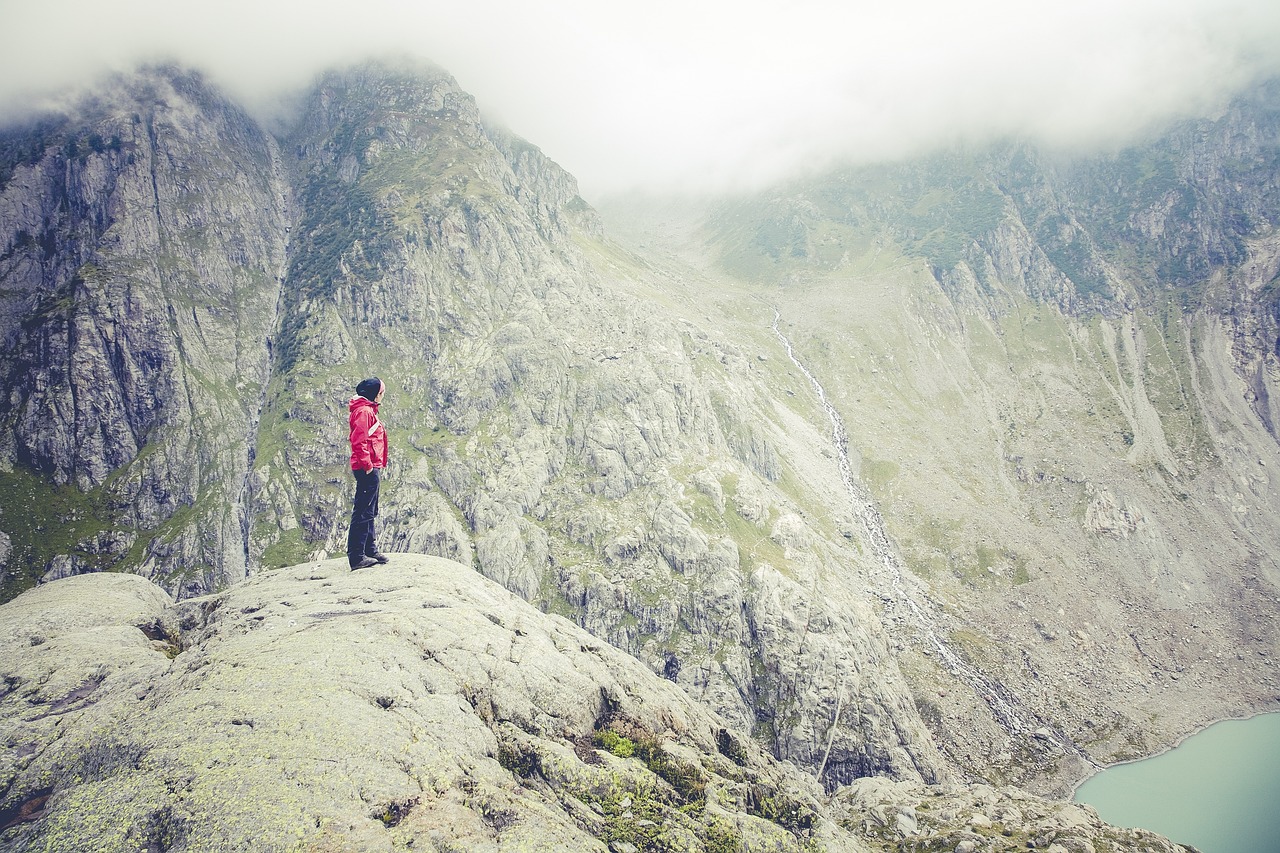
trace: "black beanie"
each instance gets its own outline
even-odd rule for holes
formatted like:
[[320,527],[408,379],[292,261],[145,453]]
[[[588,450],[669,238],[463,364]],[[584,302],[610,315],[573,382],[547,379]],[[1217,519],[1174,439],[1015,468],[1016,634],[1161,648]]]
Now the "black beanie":
[[356,387],[356,394],[370,401],[374,401],[384,384],[376,376],[362,380]]

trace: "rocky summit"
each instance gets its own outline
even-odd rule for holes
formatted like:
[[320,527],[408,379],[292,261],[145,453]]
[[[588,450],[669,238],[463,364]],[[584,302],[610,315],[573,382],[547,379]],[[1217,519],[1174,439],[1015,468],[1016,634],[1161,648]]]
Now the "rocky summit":
[[[106,79],[0,131],[0,601],[15,644],[5,702],[32,703],[3,745],[12,779],[0,795],[7,839],[44,850],[71,814],[134,815],[99,827],[162,850],[198,844],[254,811],[314,844],[398,843],[437,806],[492,840],[532,830],[516,817],[536,801],[553,825],[621,850],[875,844],[1049,845],[1067,823],[1100,838],[1113,831],[1059,798],[1100,765],[1153,753],[1213,719],[1275,709],[1280,701],[1280,441],[1280,83],[1262,81],[1211,116],[1181,122],[1124,149],[1084,156],[1012,141],[818,173],[747,196],[711,200],[624,198],[588,205],[572,177],[529,142],[491,123],[445,71],[426,65],[374,62],[326,72],[269,121],[252,115],[191,69],[159,65]],[[436,662],[437,641],[401,646],[475,589],[507,603],[459,634],[521,649],[584,631],[609,666],[559,657],[534,703],[460,687],[459,721],[440,745],[440,774],[405,756],[404,704],[488,660]],[[351,496],[345,409],[357,381],[374,374],[388,386],[381,413],[391,438],[377,542],[398,560],[390,599],[369,578],[338,572]],[[212,731],[296,762],[260,776],[235,769],[193,798],[184,785],[232,758],[203,726],[183,726],[189,759],[158,737],[224,683],[244,692]],[[312,683],[260,694],[244,638],[299,637],[281,684],[326,661],[368,660],[361,678],[383,686],[349,701]],[[53,629],[18,630],[29,605],[65,594],[70,615],[116,604],[131,615],[56,641]],[[335,734],[307,758],[255,738],[324,730],[309,696],[326,708],[354,703],[372,735]],[[39,654],[112,634],[131,670]],[[116,671],[158,709],[126,737],[139,708],[106,700]],[[644,684],[684,723],[628,704],[613,686]],[[305,809],[285,789],[349,798],[362,804]],[[601,772],[630,780],[616,802],[596,793]],[[100,800],[127,778],[146,789],[128,803]],[[68,740],[69,722],[109,713],[91,735]],[[304,618],[287,614],[341,589],[350,594]],[[487,824],[477,790],[498,798]],[[371,753],[346,764],[331,746]]]
[[723,851],[1022,850],[1181,850],[1151,833],[1108,827],[1087,807],[1048,802],[1016,791],[930,786],[869,779],[829,799],[812,776],[775,759],[679,688],[561,617],[544,614],[467,566],[435,557],[401,555],[387,567],[353,572],[339,559],[264,573],[220,593],[174,603],[160,587],[133,574],[85,575],[41,586],[0,607],[0,647],[4,751],[0,779],[7,805],[0,817],[0,843],[6,851],[267,850],[606,851],[669,850]]

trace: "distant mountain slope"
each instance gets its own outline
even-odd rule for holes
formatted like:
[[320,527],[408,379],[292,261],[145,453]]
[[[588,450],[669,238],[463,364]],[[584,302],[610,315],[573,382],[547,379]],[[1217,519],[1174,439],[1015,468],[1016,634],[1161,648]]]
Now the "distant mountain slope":
[[[687,209],[620,201],[604,210],[611,233],[697,279],[712,302],[760,305],[753,321],[763,327],[776,307],[780,326],[842,420],[853,468],[872,498],[911,575],[950,627],[938,628],[960,653],[1093,757],[1118,758],[1144,754],[1200,723],[1247,709],[1273,709],[1280,693],[1276,616],[1280,609],[1280,494],[1276,482],[1277,283],[1280,279],[1280,88],[1272,81],[1216,117],[1177,126],[1161,139],[1107,156],[1066,160],[1016,144],[830,174],[693,214]],[[931,730],[959,764],[1017,765],[1017,747],[977,697],[957,693],[931,645],[897,630],[903,668]],[[886,606],[891,630],[921,623],[900,595]]]
[[287,186],[275,141],[236,107],[212,91],[196,76],[168,69],[112,80],[66,115],[5,133],[0,206],[0,375],[5,403],[0,419],[2,522],[12,549],[3,574],[6,597],[43,574],[56,576],[120,566],[161,578],[173,589],[205,589],[245,575],[246,481],[264,389],[272,372],[269,354],[286,255]]

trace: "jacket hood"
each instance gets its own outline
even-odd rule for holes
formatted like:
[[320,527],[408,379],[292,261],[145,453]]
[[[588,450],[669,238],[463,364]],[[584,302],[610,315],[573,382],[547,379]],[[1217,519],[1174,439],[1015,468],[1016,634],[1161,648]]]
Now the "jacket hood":
[[349,400],[349,412],[353,412],[362,407],[372,407],[376,412],[378,408],[377,404],[361,396],[355,396]]

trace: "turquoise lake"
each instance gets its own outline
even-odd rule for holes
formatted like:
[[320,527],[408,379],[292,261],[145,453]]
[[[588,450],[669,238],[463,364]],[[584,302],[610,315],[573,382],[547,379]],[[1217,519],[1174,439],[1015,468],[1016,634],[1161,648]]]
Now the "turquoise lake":
[[1076,792],[1075,799],[1093,806],[1104,820],[1114,825],[1149,829],[1208,853],[1280,853],[1280,712],[1247,719],[1222,721],[1195,735],[1176,748],[1153,758],[1109,768],[1088,779]]

